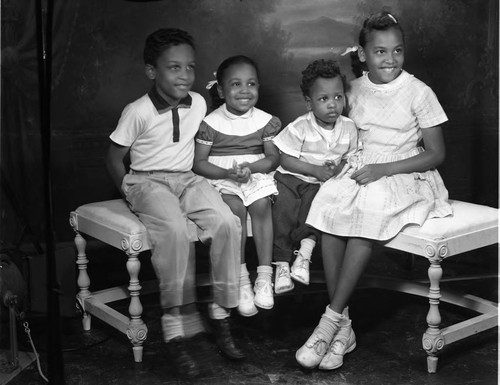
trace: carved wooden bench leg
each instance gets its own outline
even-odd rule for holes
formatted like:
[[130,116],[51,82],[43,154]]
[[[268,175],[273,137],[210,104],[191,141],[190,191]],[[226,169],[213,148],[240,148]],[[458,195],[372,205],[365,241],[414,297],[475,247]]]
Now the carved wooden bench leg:
[[428,275],[430,282],[429,293],[428,297],[430,306],[426,319],[428,326],[427,330],[423,335],[422,342],[424,350],[428,353],[427,362],[428,373],[434,373],[437,371],[438,357],[438,353],[444,348],[445,342],[442,332],[439,327],[441,323],[441,317],[439,309],[439,305],[441,297],[440,287],[439,285],[443,273],[441,265],[442,258],[438,257],[430,258],[430,266],[428,270]]
[[90,279],[87,270],[88,261],[85,250],[87,242],[79,232],[75,230],[76,234],[74,241],[77,251],[77,259],[76,263],[79,271],[78,272],[77,284],[79,288],[79,291],[76,297],[77,301],[77,304],[82,312],[82,325],[84,330],[88,331],[91,327],[91,316],[85,309],[85,299],[91,296],[91,292],[89,291],[90,283]]
[[126,266],[130,277],[128,289],[130,294],[130,302],[129,306],[130,322],[126,334],[133,346],[132,348],[135,362],[142,362],[143,348],[143,344],[147,337],[148,329],[141,317],[143,310],[143,308],[139,297],[141,288],[140,283],[138,278],[140,270],[141,264],[138,258],[138,253],[129,253]]

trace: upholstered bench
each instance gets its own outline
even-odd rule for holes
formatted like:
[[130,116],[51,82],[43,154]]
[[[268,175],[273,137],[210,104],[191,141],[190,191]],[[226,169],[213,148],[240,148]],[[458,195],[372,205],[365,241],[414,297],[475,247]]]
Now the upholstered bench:
[[[427,362],[428,372],[433,373],[437,371],[438,353],[447,345],[470,336],[497,326],[498,322],[497,316],[498,304],[470,295],[462,296],[446,292],[441,292],[440,283],[443,273],[441,263],[444,259],[457,256],[463,253],[498,243],[498,209],[475,204],[457,201],[450,201],[454,213],[452,217],[427,220],[422,226],[408,226],[394,238],[388,242],[384,246],[427,258],[430,264],[428,271],[430,285],[420,284],[416,282],[400,281],[374,278],[372,283],[373,287],[379,287],[421,296],[428,296],[430,305],[426,320],[429,328],[423,334],[422,343],[424,350],[428,353]],[[481,315],[459,323],[440,329],[441,317],[439,310],[440,301],[449,303],[475,311]]]
[[[70,214],[70,223],[76,233],[75,242],[77,250],[78,286],[77,302],[83,314],[83,329],[89,331],[91,314],[126,334],[132,343],[135,361],[139,363],[142,359],[142,346],[147,336],[147,327],[141,318],[142,310],[139,294],[145,294],[157,290],[156,282],[139,282],[140,262],[138,258],[139,253],[150,249],[144,226],[129,209],[123,200],[119,199],[82,205]],[[430,307],[427,317],[428,327],[423,336],[423,346],[428,355],[428,372],[435,372],[437,367],[437,354],[448,344],[487,329],[497,326],[497,304],[472,296],[463,296],[441,293],[440,284],[442,273],[441,262],[445,259],[475,249],[498,243],[498,209],[464,202],[451,201],[454,211],[453,217],[429,220],[422,226],[409,226],[384,246],[427,258],[430,263],[428,273],[430,281],[430,287],[413,282],[401,281],[372,277],[369,285],[429,297]],[[124,251],[128,258],[126,264],[130,279],[128,286],[113,287],[96,292],[89,291],[90,281],[87,269],[86,242],[82,234],[92,237]],[[440,300],[471,309],[482,315],[455,325],[440,329],[441,317],[439,311]],[[112,308],[108,303],[130,297],[129,316],[124,315]],[[195,225],[190,223],[192,242],[197,241]]]
[[[150,246],[145,228],[134,213],[132,213],[123,199],[117,199],[82,205],[70,214],[70,223],[76,234],[74,239],[77,251],[77,258],[76,263],[79,270],[77,280],[79,291],[77,295],[77,305],[83,316],[82,321],[84,330],[91,330],[91,314],[125,334],[131,342],[135,361],[142,362],[143,343],[146,339],[148,329],[141,317],[143,309],[139,296],[158,291],[158,285],[156,280],[140,282],[139,277],[141,266],[139,253],[150,250]],[[95,292],[90,291],[90,278],[87,271],[88,260],[86,254],[86,240],[81,234],[89,236],[124,251],[127,257],[126,267],[130,278],[128,285],[109,288]],[[129,316],[124,315],[107,304],[130,297]],[[194,242],[198,241],[196,226],[193,222],[187,221],[192,243],[191,253],[194,253]],[[210,285],[208,277],[202,275],[197,281],[197,286],[205,286]],[[248,215],[248,236],[252,236],[251,219]]]

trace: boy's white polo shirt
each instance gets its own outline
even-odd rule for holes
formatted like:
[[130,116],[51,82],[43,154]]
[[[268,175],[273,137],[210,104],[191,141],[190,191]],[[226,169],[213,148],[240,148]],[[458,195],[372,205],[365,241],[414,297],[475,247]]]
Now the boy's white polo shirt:
[[150,92],[125,107],[116,128],[110,136],[111,140],[120,145],[130,148],[131,169],[138,171],[146,171],[161,170],[175,172],[181,172],[190,171],[193,165],[195,143],[194,138],[201,122],[205,116],[207,108],[205,100],[199,93],[189,92],[188,96],[180,101],[177,107],[173,108],[168,102],[161,97],[153,86]]

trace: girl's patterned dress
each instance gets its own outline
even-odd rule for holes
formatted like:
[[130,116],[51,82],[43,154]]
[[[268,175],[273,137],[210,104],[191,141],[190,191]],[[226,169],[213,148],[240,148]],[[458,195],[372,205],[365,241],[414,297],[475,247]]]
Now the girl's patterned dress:
[[373,84],[365,74],[351,83],[351,90],[348,96],[351,108],[349,115],[354,121],[359,129],[359,137],[362,149],[349,160],[351,167],[348,173],[342,179],[330,179],[322,185],[312,204],[306,223],[324,232],[340,236],[368,238],[378,240],[387,240],[393,237],[405,226],[409,224],[422,225],[427,218],[448,216],[453,213],[448,201],[448,192],[441,177],[436,169],[384,177],[366,185],[360,185],[349,177],[354,171],[368,164],[393,162],[411,157],[425,150],[418,145],[422,138],[422,129],[439,125],[448,120],[432,89],[408,73],[404,71],[395,80],[387,84]]
[[[207,116],[201,124],[196,139],[199,144],[212,145],[208,161],[222,168],[228,169],[233,167],[234,161],[238,164],[245,162],[252,163],[265,157],[264,150],[264,142],[271,141],[281,128],[281,123],[279,119],[255,107],[243,115],[239,116],[229,112],[224,104]],[[246,183],[242,184],[229,179],[209,179],[210,183],[221,193],[237,195],[241,198],[245,206],[248,206],[257,200],[278,193],[272,173],[253,173],[250,180]]]

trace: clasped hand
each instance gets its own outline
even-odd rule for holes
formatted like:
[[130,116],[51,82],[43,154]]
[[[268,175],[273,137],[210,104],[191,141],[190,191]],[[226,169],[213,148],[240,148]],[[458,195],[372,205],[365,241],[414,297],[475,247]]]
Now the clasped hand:
[[316,178],[322,182],[324,182],[333,177],[337,175],[338,175],[341,170],[343,165],[337,165],[332,161],[328,161],[328,160],[321,166],[316,166]]
[[233,162],[233,167],[229,169],[228,170],[228,175],[229,179],[233,180],[238,183],[244,183],[248,182],[251,176],[251,171],[249,167],[248,168],[248,163],[246,162],[239,164],[238,165],[236,161]]

